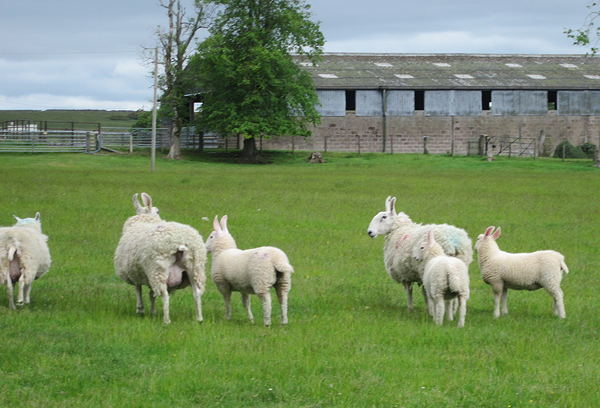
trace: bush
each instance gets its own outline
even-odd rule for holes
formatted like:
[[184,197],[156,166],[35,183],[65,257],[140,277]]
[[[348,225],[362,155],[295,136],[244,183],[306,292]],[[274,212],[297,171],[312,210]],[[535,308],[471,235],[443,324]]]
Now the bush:
[[597,147],[594,144],[587,142],[577,146],[580,148],[587,158],[592,159],[594,160]]
[[563,158],[563,147],[564,149],[564,158],[585,158],[587,157],[581,147],[572,145],[567,139],[556,146],[553,157],[558,158]]

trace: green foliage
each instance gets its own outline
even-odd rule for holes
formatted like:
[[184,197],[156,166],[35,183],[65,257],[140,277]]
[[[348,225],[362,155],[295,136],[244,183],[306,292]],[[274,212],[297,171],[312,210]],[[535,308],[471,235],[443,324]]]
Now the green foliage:
[[580,148],[587,158],[592,159],[595,157],[596,149],[597,151],[597,146],[591,143],[587,142],[577,146]]
[[302,0],[218,0],[224,8],[211,29],[211,34],[199,47],[189,66],[190,80],[196,83],[203,93],[203,106],[198,118],[199,127],[225,134],[240,134],[247,138],[287,135],[308,135],[307,124],[319,122],[319,116],[315,108],[317,97],[310,75],[299,68],[292,58],[291,53],[304,55],[308,60],[316,61],[324,41],[318,24],[310,21],[309,6]]
[[152,127],[152,111],[143,111],[139,110],[141,111],[137,111],[136,120],[132,125],[131,127],[134,128],[148,128]]
[[597,24],[597,20],[600,16],[599,2],[592,2],[586,6],[589,11],[581,27],[577,29],[569,29],[563,30],[567,37],[573,40],[573,44],[579,46],[590,47],[590,53],[593,55],[597,54],[598,50],[597,44],[600,39],[600,28]]
[[554,152],[553,157],[558,158],[587,158],[586,153],[584,153],[580,146],[575,146],[568,141],[569,140],[565,140],[558,144]]

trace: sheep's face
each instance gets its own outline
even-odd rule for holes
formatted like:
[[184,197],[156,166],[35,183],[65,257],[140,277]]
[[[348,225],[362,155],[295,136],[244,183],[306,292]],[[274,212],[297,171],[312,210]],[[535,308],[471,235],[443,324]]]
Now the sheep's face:
[[214,243],[216,232],[214,231],[212,231],[210,235],[208,237],[205,243],[206,250],[209,252],[212,252],[214,247]]
[[41,219],[40,214],[41,213],[37,212],[34,218],[24,218],[22,219],[16,216],[13,216],[17,222],[16,222],[15,226],[25,227],[32,228],[38,231],[39,232],[41,232]]
[[484,238],[484,234],[479,234],[476,241],[474,246],[476,251],[479,251],[479,248]]
[[370,224],[369,225],[367,233],[372,239],[379,235],[386,235],[391,232],[392,228],[394,224],[394,214],[388,211],[383,211],[385,212],[380,212],[374,216]]
[[159,209],[156,207],[138,207],[140,208],[136,208],[136,214],[139,215],[151,215],[159,217]]

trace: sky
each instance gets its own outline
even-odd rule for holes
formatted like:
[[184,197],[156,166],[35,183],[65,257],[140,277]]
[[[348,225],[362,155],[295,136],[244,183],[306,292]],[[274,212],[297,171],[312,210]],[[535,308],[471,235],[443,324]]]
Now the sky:
[[[0,0],[0,109],[22,110],[65,109],[150,110],[152,105],[152,68],[143,49],[155,46],[155,28],[167,25],[166,13],[157,0]],[[573,46],[563,32],[567,28],[579,28],[587,15],[589,0],[425,0],[417,1],[395,0],[307,0],[313,14],[313,20],[319,22],[326,41],[324,52],[375,53],[473,53],[496,54],[579,54],[587,52],[585,48]],[[183,0],[184,4],[191,5],[193,0]]]

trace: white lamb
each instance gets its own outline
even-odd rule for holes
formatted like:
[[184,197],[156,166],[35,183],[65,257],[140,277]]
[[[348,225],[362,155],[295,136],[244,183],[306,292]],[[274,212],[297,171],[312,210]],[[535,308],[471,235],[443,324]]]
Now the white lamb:
[[407,294],[407,303],[409,311],[413,309],[412,290],[412,283],[421,284],[424,270],[424,263],[414,258],[421,244],[425,239],[429,231],[433,231],[436,239],[447,255],[454,256],[463,261],[468,267],[472,260],[472,244],[466,232],[462,229],[446,224],[431,224],[423,225],[413,222],[404,212],[396,213],[395,209],[396,197],[388,197],[385,202],[386,210],[375,215],[368,228],[368,235],[373,238],[379,235],[385,235],[384,254],[384,261],[386,269],[391,278],[398,282],[403,284]]
[[50,253],[47,243],[48,237],[42,233],[41,224],[41,218],[39,212],[32,218],[26,218],[22,219],[14,216],[17,222],[14,226],[0,228],[0,283],[6,284],[9,304],[10,309],[15,309],[13,294],[13,284],[19,282],[17,305],[30,304],[30,297],[32,282],[45,274],[49,270],[51,263]]
[[429,311],[434,318],[435,323],[439,325],[443,323],[444,312],[446,311],[449,320],[453,320],[456,309],[454,299],[457,299],[459,314],[458,327],[464,327],[466,311],[466,303],[469,298],[469,279],[468,268],[464,262],[457,258],[446,255],[443,249],[435,240],[433,231],[429,231],[426,241],[422,243],[417,260],[424,262],[423,287],[427,295]]
[[[479,234],[475,247],[478,253],[478,260],[483,280],[492,287],[494,295],[494,317],[498,318],[502,314],[508,314],[507,299],[508,289],[523,290],[536,290],[540,288],[545,288],[554,300],[554,314],[561,318],[566,317],[563,299],[563,293],[560,286],[563,274],[569,272],[564,260],[564,256],[558,252],[550,250],[546,250],[529,253],[510,253],[500,250],[496,242],[502,233],[499,226],[494,232],[494,226],[489,226],[484,234]],[[500,310],[500,298],[502,298],[502,310]]]
[[191,285],[196,307],[197,321],[202,322],[201,297],[204,291],[206,278],[205,273],[206,251],[202,237],[193,227],[179,223],[162,221],[158,214],[158,209],[152,206],[152,201],[149,195],[142,193],[143,206],[138,202],[138,194],[134,194],[133,199],[136,215],[131,217],[125,222],[122,235],[115,253],[114,262],[116,274],[127,283],[135,286],[137,299],[137,313],[144,315],[144,306],[142,298],[142,285],[148,286],[150,290],[151,313],[155,315],[155,298],[161,295],[163,304],[163,323],[170,324],[169,305],[169,293],[175,290],[184,288]]
[[287,255],[280,249],[273,247],[262,247],[244,250],[238,249],[234,239],[227,229],[227,214],[219,221],[216,216],[213,223],[214,230],[207,239],[206,244],[207,250],[212,253],[212,278],[224,298],[226,319],[231,319],[231,304],[230,299],[232,291],[237,291],[241,293],[243,304],[250,322],[254,321],[250,303],[250,294],[257,294],[262,301],[264,326],[271,326],[271,298],[270,289],[275,287],[281,308],[281,324],[287,324],[288,293],[291,288],[291,275],[294,271],[288,260]]

